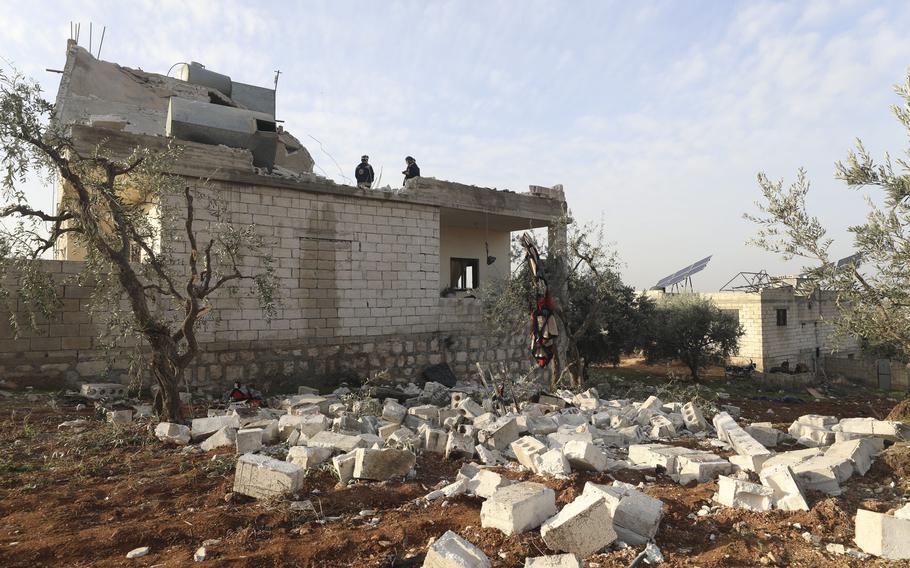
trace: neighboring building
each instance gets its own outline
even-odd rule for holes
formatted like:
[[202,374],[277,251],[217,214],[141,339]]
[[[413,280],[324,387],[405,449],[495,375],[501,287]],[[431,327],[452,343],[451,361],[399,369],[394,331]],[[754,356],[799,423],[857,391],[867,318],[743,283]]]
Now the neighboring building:
[[[264,320],[253,297],[221,297],[216,302],[219,322],[202,333],[203,352],[187,377],[194,386],[248,379],[260,385],[313,384],[388,370],[393,379],[412,380],[427,365],[447,361],[462,377],[474,372],[474,362],[527,368],[531,365],[524,338],[493,337],[484,330],[479,302],[465,295],[489,279],[509,277],[511,231],[555,226],[567,209],[562,188],[533,188],[527,193],[500,191],[427,178],[411,179],[403,190],[372,190],[340,185],[312,173],[313,161],[304,147],[274,119],[274,91],[236,82],[194,64],[177,70],[187,81],[125,68],[97,59],[71,41],[58,95],[56,120],[71,127],[77,150],[88,153],[100,146],[115,155],[127,155],[136,147],[159,149],[176,140],[183,152],[171,173],[184,176],[188,185],[218,193],[235,223],[253,223],[273,243],[284,300],[277,319]],[[69,283],[62,287],[64,303],[59,318],[42,325],[38,332],[14,341],[8,328],[0,331],[0,372],[6,379],[51,374],[77,382],[103,373],[107,352],[97,339],[99,322],[91,320],[85,310],[89,291]],[[74,242],[63,242],[48,267],[61,278],[78,271],[85,252]],[[204,235],[212,218],[197,207],[196,229]],[[162,233],[176,240],[177,254],[188,254],[181,230]],[[114,368],[114,378],[123,378],[122,368]],[[57,188],[62,199],[68,188]],[[442,297],[452,289],[455,297]]]
[[[735,315],[744,331],[737,354],[730,359],[733,364],[755,363],[757,372],[766,372],[786,362],[791,371],[801,364],[814,373],[824,368],[825,361],[833,358],[852,358],[860,352],[856,339],[835,337],[831,322],[838,314],[832,292],[801,293],[798,283],[776,278],[775,285],[748,291],[725,291],[700,294],[710,299],[722,310]],[[656,299],[665,292],[650,289],[647,295]]]
[[801,364],[811,371],[816,372],[823,366],[822,361],[834,353],[839,357],[850,357],[859,352],[858,343],[852,338],[836,338],[831,321],[839,315],[832,292],[817,292],[805,295],[797,293],[795,286],[784,285],[779,287],[771,287],[752,292],[733,291],[702,294],[712,299],[719,308],[736,314],[745,333],[741,338],[739,351],[733,362],[744,364],[754,361],[758,371],[766,372],[787,362],[791,371]]

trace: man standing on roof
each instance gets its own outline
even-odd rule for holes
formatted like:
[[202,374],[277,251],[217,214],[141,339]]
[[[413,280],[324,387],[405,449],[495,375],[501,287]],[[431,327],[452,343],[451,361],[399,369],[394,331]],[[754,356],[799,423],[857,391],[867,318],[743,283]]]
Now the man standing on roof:
[[369,157],[366,155],[362,155],[361,162],[355,169],[355,176],[358,188],[367,189],[371,187],[374,180],[374,172],[372,166],[368,163]]
[[405,182],[410,179],[415,178],[420,176],[420,169],[416,163],[416,161],[412,156],[408,156],[405,158],[407,166],[406,169],[401,173],[405,176],[404,179]]

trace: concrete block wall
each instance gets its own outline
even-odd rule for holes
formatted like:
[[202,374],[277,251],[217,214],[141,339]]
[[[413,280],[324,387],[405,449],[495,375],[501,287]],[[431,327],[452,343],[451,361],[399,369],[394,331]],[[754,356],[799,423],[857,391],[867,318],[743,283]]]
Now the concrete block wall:
[[[343,377],[360,378],[385,369],[398,382],[413,379],[426,365],[447,361],[460,376],[472,375],[475,361],[487,364],[503,363],[514,369],[531,367],[524,339],[495,337],[484,330],[480,302],[474,299],[439,298],[439,209],[432,206],[298,191],[293,189],[213,181],[197,188],[195,226],[200,247],[219,229],[207,208],[203,192],[216,193],[235,224],[252,224],[269,245],[280,284],[282,302],[275,319],[266,320],[249,285],[241,283],[235,295],[225,289],[214,295],[214,319],[200,331],[199,338],[205,352],[187,375],[191,385],[219,389],[238,379],[276,388],[301,384],[328,384]],[[96,338],[104,322],[92,321],[86,311],[90,291],[75,285],[67,277],[82,270],[81,262],[44,260],[44,267],[59,279],[63,307],[53,320],[15,340],[9,327],[0,326],[0,376],[29,380],[50,377],[72,383],[105,375],[110,360],[116,363],[106,378],[125,381],[130,345],[111,353]],[[176,230],[172,244],[178,263],[185,261],[189,249],[183,231]],[[259,256],[248,256],[241,262],[246,271],[254,271],[262,264]],[[182,211],[182,195],[170,205]]]
[[[874,388],[879,388],[879,363],[877,359],[861,357],[848,358],[835,355],[828,355],[823,358],[824,373],[831,379],[841,376],[851,380],[860,381]],[[891,390],[910,391],[910,374],[906,364],[896,361],[890,361],[888,365],[890,369]]]

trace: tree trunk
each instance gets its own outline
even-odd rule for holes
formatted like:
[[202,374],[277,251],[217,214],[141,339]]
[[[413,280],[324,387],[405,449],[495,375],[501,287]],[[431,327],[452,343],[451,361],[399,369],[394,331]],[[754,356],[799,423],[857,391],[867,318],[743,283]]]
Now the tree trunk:
[[158,345],[152,344],[153,353],[151,365],[151,372],[159,389],[155,397],[154,409],[161,417],[163,421],[180,423],[184,418],[179,393],[179,386],[183,379],[184,369],[175,363],[176,355],[176,345],[167,340]]

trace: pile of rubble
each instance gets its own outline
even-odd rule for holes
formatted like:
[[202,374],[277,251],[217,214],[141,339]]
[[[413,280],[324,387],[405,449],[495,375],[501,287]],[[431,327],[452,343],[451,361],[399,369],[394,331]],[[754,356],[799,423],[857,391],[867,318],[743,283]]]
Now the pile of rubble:
[[[837,495],[848,478],[865,474],[886,443],[906,436],[901,423],[862,418],[840,419],[809,414],[796,420],[786,434],[763,422],[740,427],[737,407],[725,407],[708,421],[696,403],[664,402],[653,395],[643,402],[601,399],[595,388],[581,393],[541,394],[513,409],[484,398],[478,402],[465,391],[430,382],[405,398],[352,398],[346,388],[325,396],[306,388],[269,408],[238,407],[193,420],[191,426],[159,422],[155,434],[162,441],[179,445],[198,444],[203,451],[232,446],[238,455],[233,492],[258,499],[302,492],[307,468],[331,467],[342,484],[362,480],[378,481],[413,476],[418,453],[468,460],[452,483],[442,484],[425,496],[424,503],[461,494],[482,498],[481,525],[511,535],[537,529],[550,550],[566,554],[527,559],[526,566],[581,566],[578,560],[612,545],[649,545],[644,553],[654,562],[661,556],[653,543],[663,515],[663,503],[630,485],[615,480],[611,486],[587,482],[581,495],[558,511],[553,489],[534,481],[513,482],[495,471],[496,467],[524,468],[539,476],[564,477],[575,471],[599,472],[632,469],[664,473],[682,485],[719,480],[715,503],[760,512],[775,508],[788,511],[809,509],[805,494],[807,488]],[[857,544],[865,552],[889,558],[910,558],[910,512],[905,508],[890,516],[863,510],[857,516]],[[424,567],[490,566],[482,551],[450,531],[431,544]],[[672,444],[678,438],[695,438],[697,449]],[[775,452],[784,441],[793,447],[794,441],[809,448]]]

